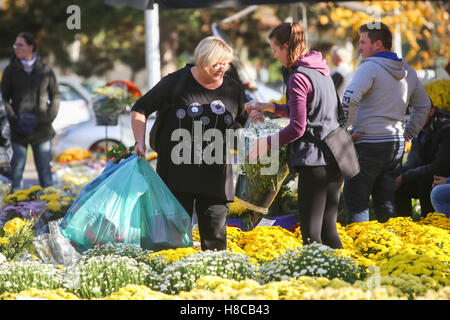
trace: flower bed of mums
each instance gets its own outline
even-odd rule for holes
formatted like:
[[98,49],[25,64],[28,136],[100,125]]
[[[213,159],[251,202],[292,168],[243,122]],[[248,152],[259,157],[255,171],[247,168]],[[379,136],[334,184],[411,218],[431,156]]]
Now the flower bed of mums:
[[[274,300],[299,299],[450,299],[449,251],[450,247],[450,219],[436,213],[430,213],[425,219],[415,222],[408,218],[394,218],[382,224],[375,221],[337,227],[345,249],[334,250],[321,244],[302,246],[300,229],[291,232],[280,227],[258,227],[250,231],[244,231],[231,227],[227,227],[228,247],[226,251],[202,251],[197,247],[180,248],[155,252],[144,250],[137,246],[116,243],[94,248],[84,253],[78,261],[70,265],[62,266],[43,263],[31,255],[28,259],[10,260],[0,256],[0,299],[15,299],[19,297],[37,297],[47,299],[152,299],[176,300],[217,299],[265,299]],[[199,240],[198,230],[193,230],[193,240]]]
[[[152,252],[136,246],[118,243],[95,247],[85,252],[75,261],[61,265],[40,260],[32,237],[44,227],[38,224],[41,219],[53,220],[63,216],[83,186],[95,177],[95,171],[102,171],[89,161],[85,163],[77,162],[62,166],[58,174],[60,184],[58,188],[41,188],[36,186],[5,197],[0,224],[0,300],[28,297],[57,300],[205,300],[224,300],[236,299],[257,300],[362,299],[366,300],[395,299],[450,299],[450,220],[440,213],[432,213],[417,222],[405,217],[392,218],[384,224],[374,221],[337,226],[344,248],[337,250],[318,244],[303,246],[300,227],[291,231],[277,226],[260,226],[249,231],[227,226],[227,251],[203,251],[197,246]],[[193,229],[193,241],[200,241],[198,229]],[[84,158],[77,152],[75,158]]]

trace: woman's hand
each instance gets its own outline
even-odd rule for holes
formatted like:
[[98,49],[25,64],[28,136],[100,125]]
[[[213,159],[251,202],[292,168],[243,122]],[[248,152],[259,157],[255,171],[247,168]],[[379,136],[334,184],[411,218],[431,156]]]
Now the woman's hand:
[[447,179],[445,177],[439,176],[433,176],[433,181],[432,188],[433,188],[438,185],[445,184],[446,184]]
[[402,178],[402,176],[398,176],[394,181],[394,189],[395,191],[399,189],[403,183]]
[[257,102],[255,99],[244,104],[244,107],[249,114],[250,114],[252,110],[255,110],[261,112],[268,111],[272,113],[276,112],[275,111],[275,105],[272,103],[267,103]]
[[269,146],[268,142],[267,144],[267,139],[263,138],[265,139],[261,139],[253,141],[250,147],[249,152],[249,162],[252,163],[256,162],[257,159],[260,159],[267,154]]
[[141,142],[143,141],[139,141],[135,143],[134,153],[137,154],[138,154],[138,157],[139,161],[142,157],[145,157],[146,149],[145,143]]
[[145,157],[146,148],[145,143],[146,121],[146,117],[144,114],[133,111],[131,113],[131,124],[135,141],[136,141],[134,150],[134,154],[138,154],[139,161],[143,155]]
[[264,111],[268,111],[274,113],[275,111],[275,105],[272,103],[265,103],[257,102],[256,100],[252,100],[252,101],[245,103],[244,106],[245,109],[249,115],[253,122],[255,122],[259,121],[264,122],[265,119],[263,113]]
[[265,120],[265,118],[262,112],[256,110],[252,110],[249,114],[249,115],[253,122],[255,122],[259,121],[264,122]]

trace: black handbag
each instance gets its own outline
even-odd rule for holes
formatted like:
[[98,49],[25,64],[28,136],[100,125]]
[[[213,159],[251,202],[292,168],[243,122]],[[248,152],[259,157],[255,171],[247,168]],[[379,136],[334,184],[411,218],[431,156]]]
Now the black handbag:
[[338,104],[338,121],[340,125],[334,130],[321,140],[313,136],[308,131],[305,135],[305,138],[328,148],[336,161],[339,168],[344,179],[349,179],[357,175],[360,171],[360,167],[358,158],[354,144],[351,136],[345,128],[345,117],[341,102],[336,92]]
[[333,155],[344,179],[349,179],[355,176],[359,173],[360,169],[359,162],[354,145],[353,141],[350,135],[345,128],[339,126],[339,127],[326,136],[323,141],[326,145]]
[[28,136],[32,135],[35,131],[37,124],[37,117],[35,113],[26,112],[18,113],[15,130],[16,133],[24,136]]

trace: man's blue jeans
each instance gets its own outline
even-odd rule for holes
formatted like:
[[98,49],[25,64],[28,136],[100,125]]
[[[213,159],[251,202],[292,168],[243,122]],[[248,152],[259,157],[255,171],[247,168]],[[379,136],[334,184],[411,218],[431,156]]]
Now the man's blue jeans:
[[344,202],[347,212],[347,223],[362,222],[369,221],[369,201],[371,195],[377,221],[381,222],[385,222],[394,215],[394,180],[400,173],[404,149],[404,140],[400,141],[375,143],[364,143],[354,144],[358,155],[360,167],[360,173],[349,180],[345,181],[343,193]]
[[[36,145],[31,145],[35,164],[38,175],[40,185],[44,188],[53,185],[52,175],[50,166],[51,154],[51,141],[47,141]],[[12,143],[13,155],[11,162],[12,178],[12,192],[22,189],[22,180],[24,169],[26,164],[27,150],[27,146],[16,143]]]

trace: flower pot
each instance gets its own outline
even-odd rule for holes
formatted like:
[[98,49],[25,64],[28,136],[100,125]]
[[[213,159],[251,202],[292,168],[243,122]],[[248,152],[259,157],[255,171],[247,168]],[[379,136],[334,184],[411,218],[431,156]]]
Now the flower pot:
[[114,126],[118,124],[118,114],[114,113],[112,114],[95,114],[96,121],[96,125],[103,126]]

